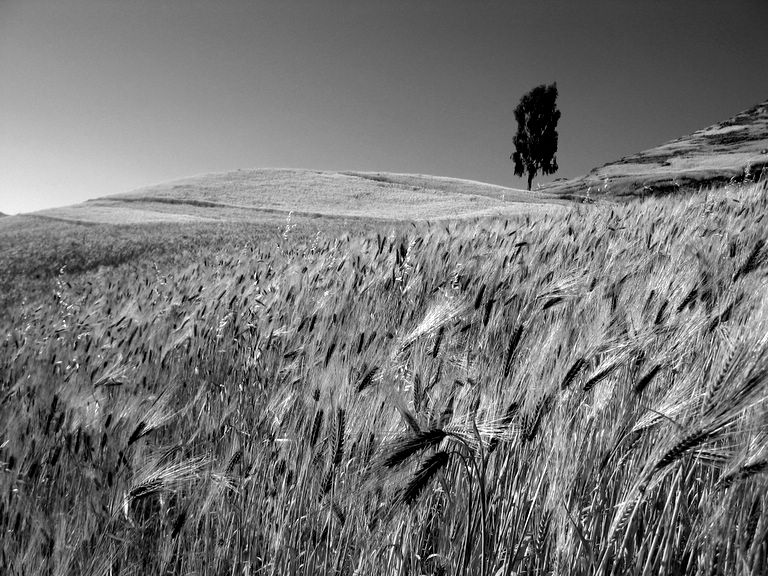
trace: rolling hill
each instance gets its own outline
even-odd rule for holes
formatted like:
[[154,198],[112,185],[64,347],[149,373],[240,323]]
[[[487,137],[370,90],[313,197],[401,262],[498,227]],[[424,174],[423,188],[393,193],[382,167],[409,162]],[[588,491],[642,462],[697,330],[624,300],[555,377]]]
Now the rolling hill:
[[91,224],[218,223],[226,222],[259,223],[282,221],[290,213],[303,218],[358,218],[376,221],[415,221],[507,216],[556,210],[586,196],[616,199],[696,190],[701,188],[760,178],[768,165],[768,100],[727,120],[594,169],[580,177],[551,181],[533,192],[468,180],[427,175],[383,172],[337,171],[264,168],[201,175],[145,187],[125,193],[105,196],[74,205],[43,210],[30,215],[68,222]]
[[595,168],[585,175],[574,179],[555,181],[541,187],[543,192],[563,197],[591,195],[617,197],[628,197],[660,194],[682,191],[694,191],[700,188],[747,180],[755,180],[761,176],[768,166],[768,100],[757,105],[727,120],[678,138],[656,147]]
[[37,216],[81,223],[131,224],[161,222],[262,222],[283,219],[290,213],[303,217],[346,218],[360,218],[378,220],[413,221],[491,216],[501,216],[555,209],[566,204],[563,200],[546,194],[535,193],[467,180],[430,176],[386,173],[338,172],[291,169],[255,169],[203,175],[147,187],[125,193],[99,198],[75,205],[36,212]]

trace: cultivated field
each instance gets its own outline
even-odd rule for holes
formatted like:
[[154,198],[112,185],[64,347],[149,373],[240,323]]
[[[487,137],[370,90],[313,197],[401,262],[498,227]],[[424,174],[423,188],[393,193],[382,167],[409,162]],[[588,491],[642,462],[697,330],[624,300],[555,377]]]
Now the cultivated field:
[[[176,224],[177,229],[127,228],[115,254],[91,259],[77,250],[99,254],[99,227],[81,227],[84,240],[68,253],[78,265],[59,274],[52,291],[40,285],[7,303],[0,319],[0,562],[8,574],[489,574],[765,574],[768,570],[768,353],[768,186],[761,184],[615,206],[591,205],[494,219],[416,224],[370,223],[350,234],[285,225],[280,233],[255,234],[252,227]],[[33,271],[17,245],[13,281],[28,282]],[[45,241],[51,246],[70,238],[71,224],[45,221],[66,231]],[[197,232],[173,244],[174,230]]]
[[523,213],[551,212],[567,205],[564,201],[552,196],[459,179],[417,175],[382,173],[345,173],[291,169],[257,169],[204,175],[96,199],[77,205],[40,211],[36,215],[70,222],[115,224],[165,222],[261,222],[274,220],[276,214],[283,218],[289,213],[307,217],[360,218],[380,220],[418,221],[493,216],[502,217]]

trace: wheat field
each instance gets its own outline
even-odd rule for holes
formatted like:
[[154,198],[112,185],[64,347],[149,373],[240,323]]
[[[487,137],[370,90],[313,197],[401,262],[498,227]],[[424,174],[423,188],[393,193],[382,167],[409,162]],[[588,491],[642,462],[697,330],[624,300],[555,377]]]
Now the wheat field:
[[125,193],[106,196],[70,206],[48,209],[33,213],[38,217],[87,224],[239,222],[262,223],[279,217],[284,219],[290,213],[298,217],[362,219],[384,221],[414,221],[490,217],[502,218],[514,215],[550,212],[566,209],[568,202],[555,196],[541,192],[536,193],[468,180],[413,174],[346,172],[268,168],[207,174],[150,186]]
[[290,228],[256,243],[202,248],[194,260],[163,266],[154,258],[135,259],[91,273],[62,273],[49,293],[8,304],[0,321],[0,563],[8,574],[326,574],[355,575],[764,574],[768,571],[768,289],[768,187],[765,182],[619,205],[589,205],[547,214],[394,227],[386,223],[351,235],[303,235]]

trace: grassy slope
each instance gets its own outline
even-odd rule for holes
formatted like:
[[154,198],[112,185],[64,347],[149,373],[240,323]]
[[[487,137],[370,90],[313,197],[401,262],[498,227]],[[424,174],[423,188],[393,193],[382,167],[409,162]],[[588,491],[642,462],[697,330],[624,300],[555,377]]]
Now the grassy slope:
[[563,203],[557,197],[541,193],[509,188],[470,180],[426,175],[403,174],[384,172],[344,172],[343,174],[371,180],[377,182],[418,189],[431,190],[456,194],[483,196],[507,202],[536,204],[545,203]]
[[149,187],[128,193],[105,197],[74,206],[40,211],[38,215],[81,222],[119,223],[233,221],[244,222],[261,222],[289,212],[307,216],[361,218],[387,220],[419,220],[511,215],[517,213],[557,209],[564,202],[554,198],[476,182],[427,176],[340,173],[290,169],[260,169],[206,175]]
[[544,192],[564,196],[584,196],[589,188],[592,196],[608,195],[616,197],[678,192],[682,190],[692,191],[733,181],[758,178],[768,166],[768,100],[727,120],[645,151],[602,166],[579,178],[551,183],[541,188]]
[[[13,306],[0,317],[4,338],[0,344],[0,522],[2,562],[18,573],[106,572],[134,573],[417,574],[470,573],[558,573],[727,574],[766,573],[768,340],[768,256],[765,220],[768,193],[765,185],[611,207],[599,206],[504,222],[434,224],[310,242],[289,234],[253,245],[201,247],[194,260],[158,267],[151,257],[101,271],[62,277],[53,294],[31,306]],[[478,477],[467,483],[478,442],[483,443],[485,499],[479,498]],[[454,436],[427,446],[446,431]],[[477,511],[486,502],[485,524]]]

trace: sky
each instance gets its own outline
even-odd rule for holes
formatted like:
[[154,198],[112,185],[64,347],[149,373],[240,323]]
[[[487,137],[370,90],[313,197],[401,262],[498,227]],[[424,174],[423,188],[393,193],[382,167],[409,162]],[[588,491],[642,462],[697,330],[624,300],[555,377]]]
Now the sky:
[[768,98],[767,1],[759,0],[293,0],[0,0],[0,212],[17,213],[74,203],[159,182],[210,172],[266,167],[407,172],[466,178],[515,187],[526,186],[513,172],[514,108],[522,95],[539,84],[557,82],[560,108],[558,173],[535,181],[577,176],[592,168],[720,121]]

